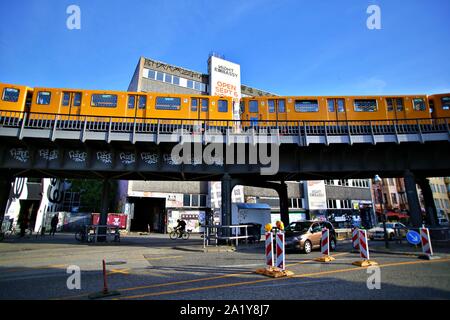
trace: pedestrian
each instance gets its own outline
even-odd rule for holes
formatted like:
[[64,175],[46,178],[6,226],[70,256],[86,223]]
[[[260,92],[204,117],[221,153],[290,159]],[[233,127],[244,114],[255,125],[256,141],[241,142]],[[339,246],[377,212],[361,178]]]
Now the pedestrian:
[[53,235],[54,236],[56,232],[56,230],[58,223],[58,214],[55,214],[51,220],[51,226],[50,235]]

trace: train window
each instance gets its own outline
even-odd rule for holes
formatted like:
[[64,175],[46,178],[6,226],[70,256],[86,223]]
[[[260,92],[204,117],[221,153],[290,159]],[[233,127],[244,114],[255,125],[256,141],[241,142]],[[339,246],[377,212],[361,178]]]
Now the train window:
[[318,112],[319,110],[318,100],[295,100],[295,111],[298,112]]
[[335,112],[335,100],[333,99],[329,99],[327,100],[328,104],[328,111],[331,112]]
[[138,108],[141,109],[145,109],[146,107],[146,96],[138,96]]
[[401,98],[397,98],[396,101],[397,111],[403,111],[403,99]]
[[426,109],[425,100],[422,98],[415,98],[417,99],[413,99],[413,109],[416,111],[425,111]]
[[135,97],[134,95],[130,95],[128,98],[128,109],[134,109],[135,105]]
[[355,112],[376,112],[377,110],[377,103],[376,99],[358,99],[354,100],[354,108]]
[[82,94],[79,92],[75,92],[74,95],[73,102],[73,106],[77,107],[81,106],[81,104]]
[[258,110],[258,101],[256,100],[250,100],[249,103],[249,112],[252,113],[256,113],[260,112]]
[[338,112],[343,113],[341,112],[345,112],[345,100],[343,99],[337,99],[337,102]]
[[68,92],[64,92],[63,95],[62,102],[62,106],[69,106],[70,102],[70,93]]
[[450,97],[442,97],[441,99],[442,105],[442,109],[447,111],[450,110]]
[[51,94],[50,92],[46,92],[42,91],[38,93],[37,98],[37,104],[42,105],[49,105],[50,103],[51,98]]
[[272,99],[268,100],[268,107],[269,113],[274,113],[275,111],[275,100],[270,100]]
[[20,90],[13,88],[5,88],[3,91],[2,99],[3,101],[12,102],[17,102],[19,96]]
[[113,108],[117,107],[117,95],[105,94],[93,94],[91,97],[91,106],[96,107],[106,107]]
[[226,100],[218,100],[218,111],[221,112],[228,112],[228,101]]
[[191,111],[196,112],[198,109],[198,99],[196,98],[191,98]]
[[285,113],[286,111],[285,104],[285,100],[278,100],[278,112],[281,113]]
[[209,99],[205,98],[202,98],[201,101],[201,110],[202,112],[206,112],[208,111],[209,103]]
[[388,98],[386,99],[387,107],[387,111],[390,112],[394,111],[394,107],[393,100],[392,98]]
[[156,100],[156,109],[165,110],[180,110],[181,104],[181,98],[161,97],[157,97]]

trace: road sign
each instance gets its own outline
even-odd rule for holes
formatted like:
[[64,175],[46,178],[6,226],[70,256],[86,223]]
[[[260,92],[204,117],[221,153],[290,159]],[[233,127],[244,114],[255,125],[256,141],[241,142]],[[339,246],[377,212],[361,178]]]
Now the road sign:
[[421,243],[421,239],[419,233],[418,233],[415,231],[412,230],[408,232],[406,236],[407,240],[410,244],[417,245],[420,243]]

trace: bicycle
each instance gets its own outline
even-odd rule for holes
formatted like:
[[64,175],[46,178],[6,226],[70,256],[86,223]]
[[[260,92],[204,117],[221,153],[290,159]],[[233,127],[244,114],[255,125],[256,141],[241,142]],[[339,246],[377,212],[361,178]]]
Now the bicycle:
[[[176,229],[169,233],[169,236],[171,240],[176,240],[174,239],[180,238],[180,230]],[[187,230],[182,232],[181,237],[184,241],[185,240],[189,239],[191,230]]]

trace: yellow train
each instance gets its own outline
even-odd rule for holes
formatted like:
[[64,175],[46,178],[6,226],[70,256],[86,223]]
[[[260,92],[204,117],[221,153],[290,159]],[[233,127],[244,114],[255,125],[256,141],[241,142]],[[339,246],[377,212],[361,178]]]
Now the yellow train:
[[[0,83],[0,111],[2,115],[8,113],[20,118],[26,111],[31,118],[36,117],[52,119],[56,113],[63,120],[79,120],[83,117],[87,117],[88,121],[109,121],[110,116],[114,122],[148,121],[153,123],[157,119],[168,122],[185,122],[203,120],[226,121],[233,120],[233,102],[231,97],[196,95],[156,93],[141,93],[117,91],[83,90],[52,88],[32,88],[25,86]],[[378,120],[407,120],[441,118],[450,118],[450,94],[439,94],[437,95],[361,96],[335,96],[245,97],[241,99],[241,116],[244,126],[262,121],[259,125],[269,125],[267,121],[279,122],[294,121],[355,121]]]

